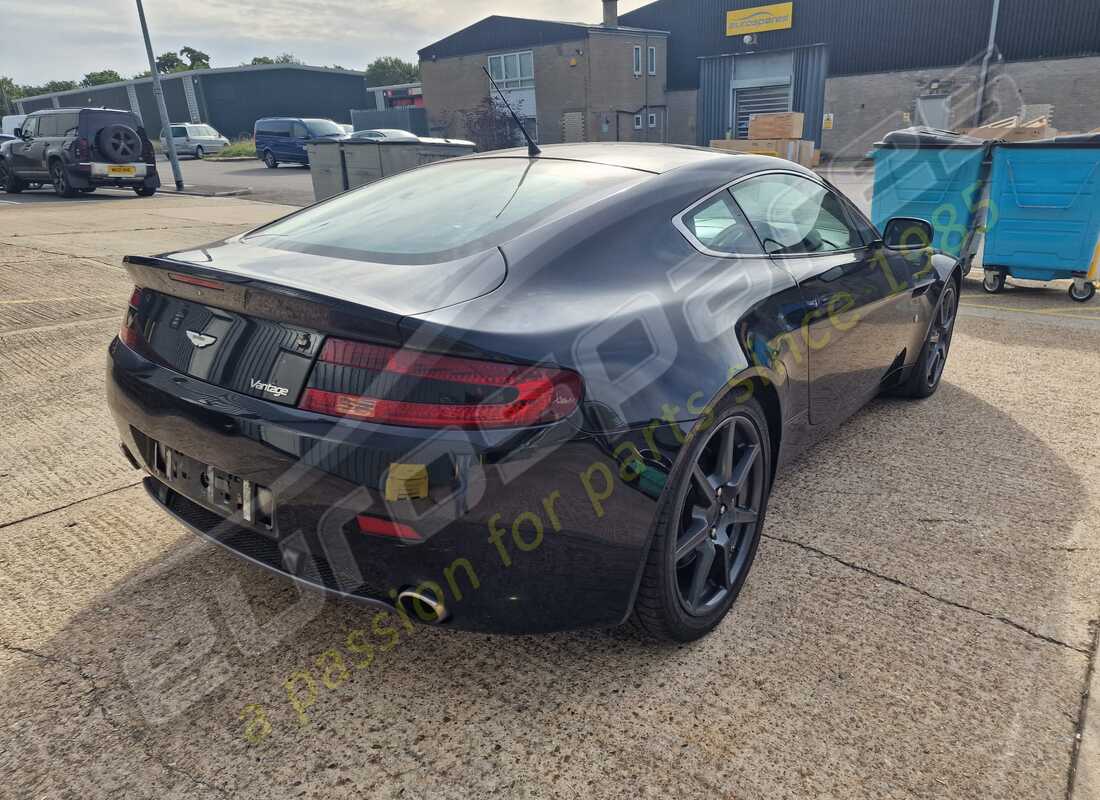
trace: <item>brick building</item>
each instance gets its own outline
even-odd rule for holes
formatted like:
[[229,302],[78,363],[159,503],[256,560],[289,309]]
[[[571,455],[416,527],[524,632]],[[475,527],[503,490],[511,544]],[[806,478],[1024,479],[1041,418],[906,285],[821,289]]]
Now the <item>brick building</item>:
[[668,33],[659,30],[620,26],[614,15],[615,3],[605,3],[609,15],[604,24],[556,22],[491,16],[419,51],[425,105],[429,111],[429,125],[433,134],[461,138],[467,136],[467,118],[489,99],[490,85],[482,67],[490,69],[496,81],[541,144],[577,141],[669,141],[666,77]]

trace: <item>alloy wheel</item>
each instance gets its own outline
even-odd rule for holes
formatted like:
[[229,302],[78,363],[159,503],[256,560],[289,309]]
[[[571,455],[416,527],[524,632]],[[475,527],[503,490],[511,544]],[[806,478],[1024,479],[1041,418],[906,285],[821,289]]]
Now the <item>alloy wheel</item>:
[[755,422],[747,416],[738,415],[729,418],[709,432],[708,439],[691,469],[688,488],[679,517],[679,527],[673,555],[679,599],[685,611],[694,616],[702,616],[720,606],[738,585],[751,562],[754,541],[759,532],[761,505],[764,499],[765,478],[761,436]]
[[942,299],[929,333],[929,345],[931,349],[928,357],[925,378],[928,388],[934,387],[938,384],[944,370],[949,352],[958,305],[958,297],[953,283],[949,283],[944,290]]

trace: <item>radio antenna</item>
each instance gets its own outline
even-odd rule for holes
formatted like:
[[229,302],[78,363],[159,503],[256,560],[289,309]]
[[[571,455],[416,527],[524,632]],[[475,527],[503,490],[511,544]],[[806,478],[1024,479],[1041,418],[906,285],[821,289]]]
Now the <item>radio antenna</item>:
[[482,68],[506,107],[528,143],[528,156],[534,158],[541,154],[541,150],[532,138],[516,113],[495,81],[487,68],[483,64]]

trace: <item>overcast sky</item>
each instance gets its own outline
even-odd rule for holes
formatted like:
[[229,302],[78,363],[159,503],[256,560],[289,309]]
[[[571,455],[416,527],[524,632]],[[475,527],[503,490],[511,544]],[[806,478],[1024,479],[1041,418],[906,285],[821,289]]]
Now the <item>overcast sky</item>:
[[[598,22],[602,19],[601,0],[340,0],[143,0],[156,54],[190,45],[211,55],[213,67],[235,66],[256,56],[291,52],[306,63],[362,69],[378,55],[395,55],[414,61],[417,50],[488,15],[497,14],[536,18]],[[0,0],[0,72],[21,84],[40,84],[52,79],[78,79],[90,71],[115,68],[124,78],[148,68],[133,0]],[[620,13],[645,5],[648,0],[619,0]]]

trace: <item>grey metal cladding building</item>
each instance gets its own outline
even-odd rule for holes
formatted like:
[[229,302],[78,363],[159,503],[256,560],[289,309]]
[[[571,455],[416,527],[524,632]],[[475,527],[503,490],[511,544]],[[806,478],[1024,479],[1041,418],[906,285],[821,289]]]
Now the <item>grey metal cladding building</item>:
[[[299,65],[257,65],[187,71],[163,76],[161,82],[170,122],[205,122],[231,138],[252,133],[255,120],[267,116],[290,116],[330,118],[337,122],[350,123],[350,109],[374,109],[375,93],[367,88],[364,73]],[[49,107],[104,107],[129,109],[138,113],[151,137],[156,138],[163,125],[155,102],[151,77],[20,99],[15,104],[24,113]]]
[[[658,0],[621,16],[621,24],[669,30],[667,82],[675,140],[701,143],[728,135],[743,136],[748,113],[770,110],[794,110],[806,113],[806,134],[832,156],[859,157],[884,131],[914,123],[960,128],[1041,108],[1051,108],[1055,127],[1063,131],[1084,131],[1100,125],[1100,5],[1097,0],[795,0],[778,11],[775,0]],[[727,30],[729,12],[783,14],[786,23],[759,30]],[[995,14],[994,56],[988,74],[981,68]]]
[[[763,5],[770,0],[660,0],[619,17],[624,25],[659,28],[671,32],[668,78],[670,89],[699,88],[698,57],[750,50],[766,50],[801,47],[823,43],[829,45],[829,76],[882,72],[964,64],[985,50],[995,0],[795,0],[793,28],[760,33],[758,47],[748,48],[726,36],[724,24],[726,12]],[[1100,54],[1100,3],[1095,0],[1001,0],[996,43],[1004,59],[1008,61]]]

